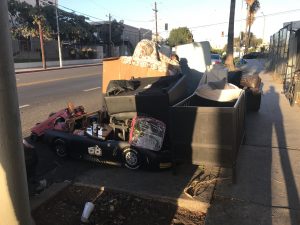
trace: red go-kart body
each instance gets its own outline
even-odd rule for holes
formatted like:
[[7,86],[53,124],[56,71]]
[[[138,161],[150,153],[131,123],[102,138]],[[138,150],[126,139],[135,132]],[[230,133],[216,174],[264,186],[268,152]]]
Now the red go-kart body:
[[32,137],[38,137],[42,136],[45,132],[46,130],[50,129],[54,129],[63,130],[63,127],[60,127],[59,124],[64,122],[68,119],[76,117],[85,114],[84,108],[83,106],[79,106],[75,108],[71,106],[68,106],[70,107],[61,110],[55,113],[51,113],[48,118],[44,121],[36,124],[32,129],[31,127],[31,133]]

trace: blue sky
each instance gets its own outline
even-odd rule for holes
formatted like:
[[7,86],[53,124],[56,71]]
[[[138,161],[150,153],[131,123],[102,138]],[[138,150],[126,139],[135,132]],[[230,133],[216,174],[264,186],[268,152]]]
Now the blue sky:
[[[228,24],[224,24],[202,27],[200,26],[218,23],[227,22],[229,17],[230,0],[157,0],[158,16],[158,31],[162,36],[167,37],[169,32],[164,31],[164,24],[169,23],[169,30],[181,26],[185,26],[190,27],[196,41],[208,40],[212,42],[222,42],[222,39],[227,39],[221,37],[221,32],[227,33]],[[99,0],[58,0],[60,5],[67,7],[72,9],[92,16],[102,20],[108,20],[107,15],[110,13],[115,20],[123,20],[127,24],[139,27],[155,30],[154,15],[153,9],[154,7],[154,1],[150,0],[111,0],[107,1]],[[269,36],[281,28],[284,22],[296,20],[300,20],[300,0],[260,0],[261,8],[257,14],[258,17],[254,23],[252,30],[257,37],[262,37],[264,32],[264,38],[268,40]],[[236,0],[236,20],[245,19],[246,15],[244,0]],[[245,30],[245,21],[235,23],[235,35],[238,36],[240,30]],[[299,11],[269,16],[269,14],[291,10],[299,9]],[[265,26],[265,32],[262,31]]]

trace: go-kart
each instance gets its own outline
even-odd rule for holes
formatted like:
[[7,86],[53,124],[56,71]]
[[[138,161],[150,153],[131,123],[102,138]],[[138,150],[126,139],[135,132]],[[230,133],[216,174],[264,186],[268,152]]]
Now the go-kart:
[[[141,167],[154,168],[167,168],[171,167],[171,154],[169,150],[170,146],[168,136],[169,106],[174,104],[185,97],[186,91],[185,81],[186,77],[179,74],[174,76],[141,78],[126,80],[114,80],[110,81],[104,99],[106,108],[105,111],[99,111],[91,113],[80,112],[72,116],[68,114],[62,120],[59,115],[64,113],[67,109],[60,111],[41,124],[46,124],[47,129],[43,129],[44,139],[54,150],[58,156],[65,157],[68,155],[75,157],[98,162],[112,162],[121,164],[130,169],[137,169]],[[37,129],[32,129],[33,133]]]
[[85,114],[84,107],[82,106],[74,107],[73,103],[68,103],[68,107],[59,111],[55,113],[50,113],[48,119],[42,122],[36,124],[31,130],[31,139],[36,140],[42,136],[45,132],[45,131],[49,129],[53,129],[54,127],[60,123],[65,121],[68,119],[77,117]]
[[132,120],[128,119],[124,121],[113,117],[109,117],[101,111],[91,113],[87,113],[74,117],[70,117],[64,121],[58,121],[54,120],[52,128],[45,130],[43,140],[52,147],[52,148],[59,157],[64,157],[71,156],[80,159],[84,159],[90,161],[102,163],[122,165],[133,170],[140,168],[162,169],[171,167],[171,159],[170,152],[164,149],[152,150],[135,146],[129,142],[130,131]]

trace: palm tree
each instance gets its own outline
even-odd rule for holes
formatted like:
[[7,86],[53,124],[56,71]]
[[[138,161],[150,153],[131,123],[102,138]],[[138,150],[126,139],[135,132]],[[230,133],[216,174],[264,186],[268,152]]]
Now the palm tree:
[[251,27],[253,24],[255,19],[255,15],[256,13],[260,8],[260,2],[257,0],[245,0],[247,5],[247,16],[246,20],[245,45],[245,53],[247,53],[250,45],[251,37]]
[[236,70],[235,69],[233,59],[233,53],[234,35],[234,26],[235,8],[235,0],[231,0],[230,9],[229,24],[228,28],[228,32],[227,47],[225,64],[229,70],[230,71]]

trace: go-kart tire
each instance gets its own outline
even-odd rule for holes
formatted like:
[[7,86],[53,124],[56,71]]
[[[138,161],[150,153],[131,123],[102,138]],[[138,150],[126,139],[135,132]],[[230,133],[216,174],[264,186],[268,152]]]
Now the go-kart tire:
[[142,163],[141,158],[141,156],[138,150],[134,149],[130,147],[129,147],[123,150],[123,162],[125,167],[132,170],[136,170],[139,169]]
[[59,138],[54,141],[54,145],[53,145],[56,155],[60,157],[60,158],[64,158],[68,156],[67,147],[66,143],[64,139]]

